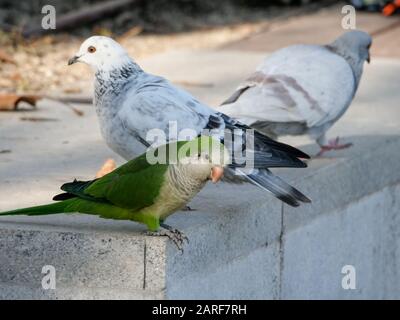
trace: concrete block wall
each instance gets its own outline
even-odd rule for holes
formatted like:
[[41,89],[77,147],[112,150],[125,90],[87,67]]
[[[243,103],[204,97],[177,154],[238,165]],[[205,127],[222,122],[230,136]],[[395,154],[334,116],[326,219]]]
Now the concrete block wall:
[[[253,298],[257,299],[318,298],[400,298],[399,276],[400,208],[400,167],[399,156],[400,140],[397,136],[351,137],[355,145],[351,149],[337,153],[331,158],[313,160],[307,170],[280,170],[279,173],[312,198],[314,203],[293,209],[252,186],[209,185],[190,204],[196,211],[178,213],[169,219],[169,224],[184,231],[191,240],[182,255],[166,238],[149,237],[142,234],[144,228],[136,223],[105,220],[85,215],[59,215],[44,217],[0,217],[0,298],[7,299],[20,298],[65,299],[85,298],[128,299],[176,299]],[[342,268],[345,264],[354,266],[356,273],[356,289],[347,291],[342,288]],[[43,290],[41,283],[43,276],[41,270],[44,265],[53,265],[56,271],[56,289]],[[306,147],[306,151],[315,152],[312,147]]]

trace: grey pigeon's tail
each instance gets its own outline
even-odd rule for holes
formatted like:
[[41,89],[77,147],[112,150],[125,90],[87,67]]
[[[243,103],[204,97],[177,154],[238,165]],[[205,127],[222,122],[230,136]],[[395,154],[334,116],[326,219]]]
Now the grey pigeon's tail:
[[271,193],[276,197],[287,204],[291,206],[296,207],[301,204],[298,202],[311,203],[310,199],[298,190],[287,183],[277,176],[273,175],[272,172],[267,169],[262,169],[257,171],[257,173],[245,175],[243,176],[252,183],[265,190]]

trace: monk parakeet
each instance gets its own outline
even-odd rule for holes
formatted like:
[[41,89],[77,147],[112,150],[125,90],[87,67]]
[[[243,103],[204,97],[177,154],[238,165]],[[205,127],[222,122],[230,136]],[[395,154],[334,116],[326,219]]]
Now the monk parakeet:
[[64,192],[54,197],[55,203],[10,211],[0,213],[0,215],[43,215],[61,213],[73,213],[77,212],[96,215],[108,219],[131,220],[145,224],[148,228],[148,235],[167,235],[181,249],[186,236],[179,231],[163,223],[167,217],[184,206],[201,190],[209,179],[216,183],[222,176],[224,166],[229,162],[229,156],[222,144],[210,137],[202,136],[190,141],[180,141],[149,150],[144,154],[128,162],[101,178],[88,181],[75,181],[64,184],[61,188]]

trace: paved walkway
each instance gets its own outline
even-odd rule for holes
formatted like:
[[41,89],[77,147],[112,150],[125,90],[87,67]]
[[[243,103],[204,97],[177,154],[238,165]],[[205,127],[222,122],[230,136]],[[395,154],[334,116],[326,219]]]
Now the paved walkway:
[[[344,31],[341,25],[342,19],[344,15],[341,13],[342,5],[335,6],[323,9],[315,13],[291,18],[285,21],[280,21],[273,23],[264,31],[240,41],[234,42],[224,46],[223,49],[248,51],[271,52],[285,46],[300,43],[320,44],[330,42]],[[374,43],[372,49],[372,57],[389,57],[400,58],[400,16],[386,17],[377,13],[373,13],[357,12],[356,19],[356,28],[362,30],[366,31],[374,35]]]

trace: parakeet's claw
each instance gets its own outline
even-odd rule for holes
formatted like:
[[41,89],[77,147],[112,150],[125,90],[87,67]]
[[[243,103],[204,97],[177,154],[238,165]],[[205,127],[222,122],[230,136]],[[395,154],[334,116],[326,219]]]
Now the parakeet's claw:
[[182,241],[182,244],[185,240],[188,244],[189,242],[189,238],[182,232],[176,229],[172,229],[171,231]]
[[150,236],[166,236],[171,240],[172,240],[177,247],[182,253],[183,251],[184,240],[185,242],[186,240],[189,244],[189,240],[186,235],[182,232],[176,229],[164,224],[161,224],[161,228],[157,231],[147,231],[146,234]]
[[188,243],[189,243],[189,238],[182,232],[177,229],[170,226],[166,224],[162,223],[160,225],[161,227],[174,233],[180,238],[181,238],[182,242],[185,241]]

